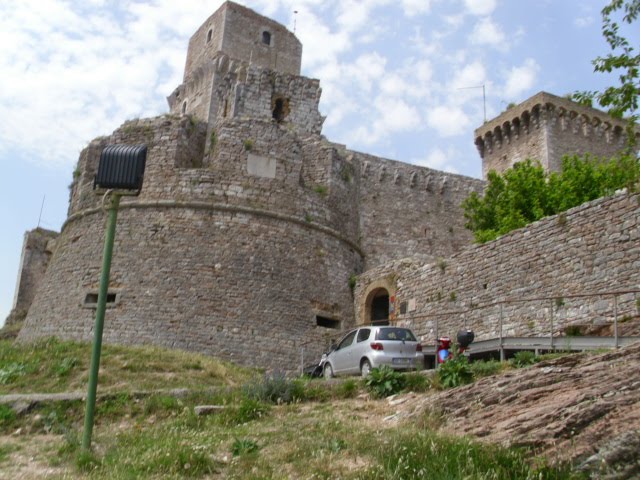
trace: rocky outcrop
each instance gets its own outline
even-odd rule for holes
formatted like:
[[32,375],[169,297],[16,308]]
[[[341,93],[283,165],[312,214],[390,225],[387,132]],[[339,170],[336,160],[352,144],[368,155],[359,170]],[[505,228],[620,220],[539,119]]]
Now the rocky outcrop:
[[640,445],[640,342],[626,348],[601,354],[575,354],[539,363],[529,368],[510,371],[502,375],[484,378],[470,385],[424,397],[417,397],[404,406],[404,414],[410,417],[422,415],[431,409],[443,413],[447,420],[443,428],[447,431],[505,445],[529,447],[553,461],[571,461],[592,473],[595,478],[628,479],[640,477],[639,449],[632,445]]

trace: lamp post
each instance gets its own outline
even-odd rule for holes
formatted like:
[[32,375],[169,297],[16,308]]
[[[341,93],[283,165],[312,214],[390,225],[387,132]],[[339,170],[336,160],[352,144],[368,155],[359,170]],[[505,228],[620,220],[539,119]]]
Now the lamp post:
[[82,443],[82,448],[86,450],[90,448],[93,428],[104,323],[115,234],[118,209],[122,195],[138,195],[141,189],[146,159],[147,147],[143,145],[109,145],[102,152],[94,184],[94,188],[99,191],[106,189],[102,202],[109,201],[108,214],[105,235],[102,266],[96,312],[93,343],[89,377]]

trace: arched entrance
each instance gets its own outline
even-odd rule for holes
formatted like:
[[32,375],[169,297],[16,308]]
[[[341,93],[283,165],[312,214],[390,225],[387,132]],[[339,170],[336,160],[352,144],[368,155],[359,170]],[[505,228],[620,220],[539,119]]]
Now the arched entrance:
[[370,293],[367,299],[366,318],[366,323],[373,325],[389,325],[389,302],[390,296],[388,291],[384,288],[377,288]]

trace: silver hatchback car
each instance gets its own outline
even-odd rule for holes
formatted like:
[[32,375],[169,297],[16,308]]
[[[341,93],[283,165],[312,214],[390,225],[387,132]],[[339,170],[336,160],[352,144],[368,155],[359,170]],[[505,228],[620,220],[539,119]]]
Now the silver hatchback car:
[[397,370],[411,370],[419,368],[423,365],[424,359],[422,352],[422,347],[411,330],[404,328],[388,326],[364,326],[347,333],[327,356],[324,365],[323,373],[326,379],[338,375],[360,374],[367,377],[372,369],[385,365]]

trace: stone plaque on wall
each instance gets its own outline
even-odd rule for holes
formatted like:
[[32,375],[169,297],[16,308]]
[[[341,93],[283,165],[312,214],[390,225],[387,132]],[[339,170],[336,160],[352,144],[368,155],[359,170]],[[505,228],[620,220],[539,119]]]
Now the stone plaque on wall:
[[275,158],[263,157],[249,153],[247,161],[247,170],[248,174],[261,177],[270,178],[275,178],[276,174],[276,167],[277,163]]

